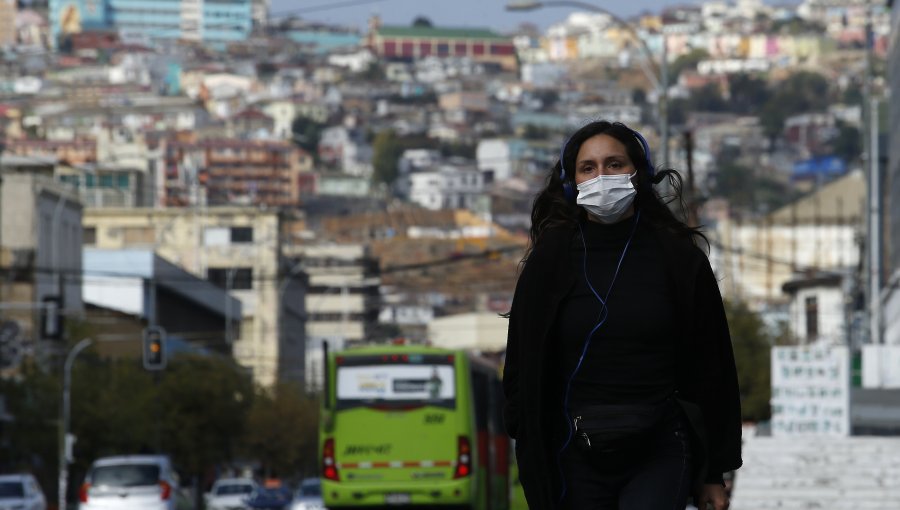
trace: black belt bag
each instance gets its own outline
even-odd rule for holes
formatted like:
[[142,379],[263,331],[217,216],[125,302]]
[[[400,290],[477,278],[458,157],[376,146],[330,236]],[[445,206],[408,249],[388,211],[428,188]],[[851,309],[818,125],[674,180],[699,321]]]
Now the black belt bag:
[[666,416],[667,411],[671,409],[670,398],[660,404],[612,405],[589,405],[578,408],[572,418],[574,429],[573,439],[580,449],[599,454],[608,454],[639,450],[647,445],[651,435]]

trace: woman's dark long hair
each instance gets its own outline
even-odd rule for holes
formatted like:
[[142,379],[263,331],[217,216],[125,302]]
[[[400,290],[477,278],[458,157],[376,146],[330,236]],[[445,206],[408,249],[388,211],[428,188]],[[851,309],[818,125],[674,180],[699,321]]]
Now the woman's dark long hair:
[[[668,204],[675,202],[684,216],[686,209],[683,198],[681,176],[674,169],[664,169],[657,171],[651,176],[650,161],[634,131],[620,122],[594,121],[582,127],[569,138],[562,153],[565,170],[565,178],[574,189],[574,172],[577,154],[584,141],[597,135],[604,134],[613,137],[625,146],[627,154],[637,171],[635,208],[641,210],[642,220],[657,228],[662,228],[679,235],[683,235],[694,240],[698,237],[707,240],[698,228],[688,226],[673,213]],[[551,170],[544,188],[539,192],[534,201],[531,216],[530,241],[525,260],[547,229],[559,226],[573,225],[587,213],[572,200],[567,200],[563,191],[563,181],[560,177],[560,161]],[[668,188],[663,196],[655,186],[667,180]]]

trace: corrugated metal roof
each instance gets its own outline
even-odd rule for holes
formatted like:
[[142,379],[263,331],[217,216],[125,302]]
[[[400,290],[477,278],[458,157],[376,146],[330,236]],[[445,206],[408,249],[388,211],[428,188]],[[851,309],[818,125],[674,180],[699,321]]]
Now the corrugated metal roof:
[[772,224],[780,225],[803,224],[832,224],[836,223],[845,224],[851,224],[861,221],[865,209],[866,191],[866,178],[860,170],[854,170],[791,204],[786,205],[770,214],[768,218]]
[[486,28],[451,28],[396,26],[383,26],[378,29],[378,36],[383,37],[431,38],[456,39],[486,39],[502,41],[510,41],[510,38],[498,34]]

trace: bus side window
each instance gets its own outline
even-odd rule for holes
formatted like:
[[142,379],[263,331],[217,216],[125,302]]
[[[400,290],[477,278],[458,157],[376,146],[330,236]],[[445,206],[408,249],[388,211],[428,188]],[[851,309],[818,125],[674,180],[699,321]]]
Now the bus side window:
[[490,390],[488,378],[485,374],[473,369],[472,374],[473,397],[475,412],[476,429],[480,431],[487,430],[488,426],[489,400],[489,392]]
[[491,380],[491,387],[489,409],[489,414],[490,430],[496,434],[505,434],[505,429],[503,421],[502,412],[504,401],[504,395],[501,381],[498,379]]

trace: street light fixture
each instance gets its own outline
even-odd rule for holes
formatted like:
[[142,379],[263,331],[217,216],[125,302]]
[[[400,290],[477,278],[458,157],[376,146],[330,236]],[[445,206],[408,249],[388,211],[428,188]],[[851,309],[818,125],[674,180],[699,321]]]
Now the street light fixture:
[[658,92],[657,102],[659,129],[662,148],[662,164],[664,168],[668,168],[669,162],[669,153],[668,148],[669,130],[667,114],[668,80],[665,53],[666,45],[663,41],[663,55],[661,64],[657,62],[653,54],[642,37],[636,32],[630,23],[605,8],[590,3],[574,0],[549,0],[543,1],[521,0],[507,2],[505,10],[517,12],[531,11],[546,7],[573,7],[604,14],[629,34],[640,47],[649,65],[652,69],[652,73],[647,73],[647,77]]

